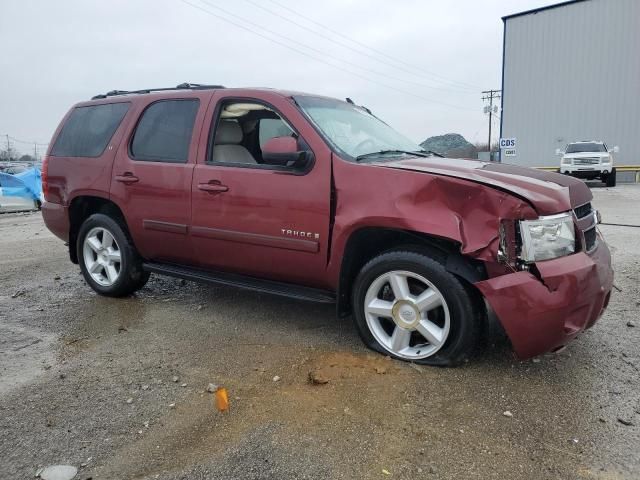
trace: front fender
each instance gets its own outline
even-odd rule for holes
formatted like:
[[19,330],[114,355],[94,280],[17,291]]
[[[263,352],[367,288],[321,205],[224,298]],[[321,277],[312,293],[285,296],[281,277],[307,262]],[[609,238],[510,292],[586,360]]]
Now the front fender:
[[457,244],[461,255],[487,262],[495,262],[498,248],[500,221],[504,219],[537,218],[537,214],[528,203],[510,194],[491,187],[455,178],[410,171],[387,169],[338,161],[334,165],[334,180],[336,196],[335,217],[332,239],[332,250],[329,262],[330,281],[337,286],[343,256],[348,239],[357,230],[367,227],[379,227],[418,232],[448,240]]

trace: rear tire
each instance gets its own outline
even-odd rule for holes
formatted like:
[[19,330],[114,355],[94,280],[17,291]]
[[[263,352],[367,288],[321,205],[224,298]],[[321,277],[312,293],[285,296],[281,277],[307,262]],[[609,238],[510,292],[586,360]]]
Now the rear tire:
[[83,276],[92,289],[101,295],[113,297],[120,297],[128,295],[142,288],[149,279],[149,272],[145,272],[142,268],[142,260],[121,224],[112,218],[103,214],[92,214],[81,226],[77,240],[77,257]]
[[461,363],[471,356],[478,342],[480,326],[478,316],[474,314],[474,303],[471,295],[459,280],[445,269],[443,265],[425,254],[409,251],[392,251],[377,256],[365,265],[356,278],[352,298],[355,325],[364,343],[370,348],[378,352],[401,360],[436,366],[453,366]]

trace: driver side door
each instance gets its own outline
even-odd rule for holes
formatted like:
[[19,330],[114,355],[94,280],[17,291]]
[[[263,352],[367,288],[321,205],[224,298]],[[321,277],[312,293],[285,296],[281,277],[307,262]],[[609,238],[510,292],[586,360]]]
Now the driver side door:
[[[192,189],[192,222],[191,235],[193,250],[200,266],[210,269],[236,272],[257,277],[295,283],[323,288],[325,284],[330,219],[331,157],[328,148],[317,138],[304,138],[311,128],[294,105],[281,97],[266,100],[253,98],[220,96],[211,110],[211,127],[208,138],[209,148],[200,148],[207,153],[199,159],[194,171]],[[300,144],[312,150],[314,158],[313,166],[304,174],[284,166],[267,165],[262,158],[261,147],[271,138],[284,135],[294,135]]]

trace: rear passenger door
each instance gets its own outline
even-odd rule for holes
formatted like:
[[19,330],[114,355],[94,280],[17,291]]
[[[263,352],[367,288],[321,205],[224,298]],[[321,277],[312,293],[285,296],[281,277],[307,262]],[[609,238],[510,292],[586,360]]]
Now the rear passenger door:
[[197,150],[198,138],[210,94],[203,93],[185,98],[171,98],[147,101],[140,105],[136,114],[137,120],[125,142],[121,142],[112,171],[111,196],[123,211],[136,247],[145,259],[187,263],[191,260],[191,252],[187,234],[190,226],[191,204],[191,185]]

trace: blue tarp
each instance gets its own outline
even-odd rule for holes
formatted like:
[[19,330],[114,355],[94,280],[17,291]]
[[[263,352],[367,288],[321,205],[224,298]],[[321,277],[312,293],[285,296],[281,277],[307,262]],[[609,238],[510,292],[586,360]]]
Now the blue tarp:
[[33,199],[34,200],[41,201],[42,194],[41,173],[39,169],[35,167],[15,175],[0,172],[0,188],[2,196],[15,196]]

